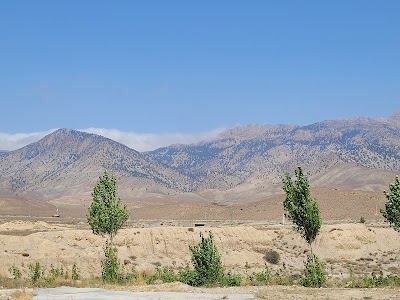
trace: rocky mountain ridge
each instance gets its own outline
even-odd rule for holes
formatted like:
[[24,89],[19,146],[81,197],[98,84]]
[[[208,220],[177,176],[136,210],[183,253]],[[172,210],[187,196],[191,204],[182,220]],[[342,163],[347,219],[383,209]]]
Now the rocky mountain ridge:
[[0,185],[2,189],[10,194],[22,195],[27,194],[48,199],[83,193],[89,194],[99,175],[105,170],[117,174],[122,182],[122,190],[127,189],[130,184],[137,184],[143,189],[162,193],[171,190],[184,191],[189,189],[190,183],[185,176],[177,173],[169,168],[166,168],[150,157],[107,138],[98,135],[67,129],[60,129],[38,141],[18,150],[10,152],[0,158]]
[[345,186],[352,189],[379,190],[386,186],[393,176],[400,172],[400,112],[388,118],[357,118],[328,120],[305,126],[289,125],[252,125],[236,127],[225,131],[216,139],[189,145],[174,145],[144,153],[140,153],[126,146],[101,136],[68,129],[61,129],[45,137],[39,141],[17,150],[8,152],[0,156],[0,196],[14,195],[52,200],[68,197],[90,197],[90,193],[98,177],[106,169],[115,174],[118,179],[120,193],[125,197],[141,198],[156,194],[156,198],[189,193],[197,198],[223,201],[228,198],[243,201],[281,192],[281,177],[284,172],[292,172],[300,164],[311,178],[311,184],[315,183],[319,186]]
[[305,126],[283,125],[253,125],[231,129],[223,133],[219,139],[194,145],[176,145],[158,149],[149,153],[150,156],[164,164],[168,165],[196,181],[198,189],[229,189],[242,183],[251,177],[257,177],[261,180],[271,180],[278,183],[282,174],[286,172],[291,172],[298,165],[303,166],[309,175],[322,174],[335,167],[344,164],[353,164],[367,168],[395,172],[400,171],[400,124],[395,117],[376,119],[359,117],[361,118],[330,120]]

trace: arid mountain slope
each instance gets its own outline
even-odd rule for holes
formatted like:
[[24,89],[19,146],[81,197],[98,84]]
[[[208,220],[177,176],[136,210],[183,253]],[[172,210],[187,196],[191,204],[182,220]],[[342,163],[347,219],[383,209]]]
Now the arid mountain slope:
[[37,142],[15,151],[10,152],[0,158],[0,181],[2,193],[7,192],[11,194],[32,196],[39,198],[52,199],[70,195],[76,195],[89,194],[93,187],[98,177],[105,169],[117,175],[120,182],[120,192],[125,195],[130,190],[138,188],[157,193],[171,193],[188,189],[189,183],[186,177],[170,169],[166,168],[150,157],[109,139],[97,135],[66,129],[60,129]]
[[[283,173],[290,172],[299,165],[303,167],[307,173],[317,179],[318,184],[343,184],[348,168],[354,176],[354,166],[360,166],[362,170],[380,170],[375,179],[381,180],[383,172],[387,178],[400,171],[400,123],[397,114],[387,119],[356,118],[325,121],[306,126],[274,125],[255,125],[235,128],[222,133],[219,139],[194,145],[175,145],[159,149],[149,153],[155,159],[192,178],[196,183],[197,190],[212,189],[227,190],[242,184],[278,184]],[[335,182],[329,177],[322,175],[328,172],[342,174],[343,180],[337,175]],[[368,190],[372,189],[374,178],[369,175],[367,186]],[[363,178],[359,178],[355,188],[363,188]]]
[[50,200],[53,204],[72,201],[79,206],[81,198],[87,200],[99,175],[106,169],[117,175],[120,195],[125,199],[133,199],[137,202],[145,198],[147,202],[158,203],[190,201],[198,203],[203,202],[227,205],[262,201],[271,196],[282,193],[281,177],[284,172],[291,172],[300,165],[310,177],[311,186],[316,187],[355,189],[381,193],[400,171],[400,113],[387,118],[356,118],[325,121],[306,126],[286,125],[256,125],[242,126],[225,131],[217,139],[190,145],[174,145],[143,154],[111,140],[97,135],[66,129],[59,130],[34,143],[15,151],[8,152],[0,157],[0,197],[21,197]]

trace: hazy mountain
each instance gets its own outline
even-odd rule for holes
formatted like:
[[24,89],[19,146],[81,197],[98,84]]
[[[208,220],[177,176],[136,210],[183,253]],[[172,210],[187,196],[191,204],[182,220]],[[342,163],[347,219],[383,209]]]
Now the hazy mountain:
[[0,150],[0,157],[5,155],[9,152],[5,150]]
[[38,141],[0,158],[0,182],[2,190],[13,194],[22,195],[26,194],[49,199],[72,195],[89,194],[93,187],[98,177],[105,169],[117,175],[120,182],[120,192],[126,194],[128,190],[143,190],[147,192],[167,193],[189,189],[189,183],[187,178],[161,165],[149,156],[140,153],[121,144],[101,136],[68,129],[60,129]]
[[[195,182],[198,190],[209,188],[216,189],[229,189],[247,181],[256,184],[280,183],[280,178],[284,172],[292,172],[296,166],[303,166],[307,173],[315,178],[335,168],[341,168],[344,177],[346,168],[341,165],[356,166],[360,166],[368,169],[381,170],[392,176],[393,172],[400,172],[400,126],[399,113],[386,119],[356,118],[325,121],[306,126],[278,125],[253,125],[235,128],[222,133],[219,139],[194,145],[175,145],[155,150],[147,154],[155,159],[190,177]],[[361,189],[363,184],[359,182],[355,187]]]
[[106,169],[117,175],[120,195],[125,199],[151,197],[152,201],[185,192],[192,192],[173,199],[198,199],[219,202],[235,202],[265,199],[269,195],[282,192],[281,185],[281,177],[284,172],[292,172],[300,164],[310,177],[312,185],[376,191],[382,191],[400,170],[400,112],[388,118],[355,118],[324,121],[306,126],[288,125],[256,125],[242,126],[227,130],[214,140],[190,145],[174,145],[145,153],[140,153],[121,144],[101,136],[67,129],[61,129],[45,137],[39,141],[0,157],[0,196],[16,195],[44,199],[66,199],[71,202],[80,197],[88,198],[98,177]]

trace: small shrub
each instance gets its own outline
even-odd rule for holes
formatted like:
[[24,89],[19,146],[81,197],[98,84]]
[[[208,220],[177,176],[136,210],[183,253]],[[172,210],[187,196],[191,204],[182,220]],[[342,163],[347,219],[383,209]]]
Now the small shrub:
[[239,275],[232,275],[229,271],[228,274],[224,274],[220,280],[220,285],[223,286],[240,286],[242,281],[242,277]]
[[187,265],[186,266],[186,267],[179,272],[178,275],[179,281],[186,284],[193,286],[197,286],[198,281],[197,280],[197,273]]
[[125,277],[125,281],[127,282],[131,282],[138,279],[139,278],[139,274],[137,272],[133,267],[131,271],[132,272],[127,272],[124,277]]
[[373,288],[390,286],[391,287],[399,287],[400,285],[400,277],[396,276],[389,276],[385,277],[382,273],[378,276],[376,276],[373,272],[371,276],[364,276],[360,278],[352,278],[352,280],[345,286],[352,288]]
[[326,282],[326,278],[325,267],[324,263],[320,261],[316,255],[309,255],[306,260],[305,263],[305,272],[303,277],[301,281],[302,285],[306,287],[320,287]]
[[72,280],[75,280],[73,281],[79,280],[79,277],[81,276],[79,276],[76,263],[74,262],[73,266],[72,267],[72,272],[71,276]]
[[58,278],[63,278],[64,276],[64,272],[63,267],[59,268],[58,267],[56,268],[52,265],[51,264],[50,269],[46,277],[44,278],[46,282],[53,282]]
[[162,268],[157,267],[155,273],[151,275],[147,275],[146,273],[143,273],[143,277],[145,280],[147,284],[152,284],[154,283],[158,280],[163,281],[161,282],[166,283],[178,281],[179,277],[174,273],[172,269],[165,267],[161,269]]
[[19,268],[14,265],[13,266],[9,268],[9,271],[12,275],[13,279],[21,279],[22,275],[22,274]]
[[265,255],[264,258],[266,261],[272,264],[278,264],[280,260],[280,256],[278,252],[274,250],[268,250]]
[[32,264],[29,265],[29,269],[30,271],[29,275],[30,279],[34,285],[35,284],[36,284],[41,277],[42,275],[42,271],[41,266],[39,262],[36,262],[34,265]]
[[197,245],[189,247],[192,254],[192,263],[197,276],[197,285],[211,285],[219,282],[223,275],[223,270],[222,265],[221,258],[217,249],[214,243],[212,232],[209,232],[209,237],[204,237],[201,232],[200,235],[201,241]]
[[273,276],[269,282],[270,283],[274,285],[291,286],[295,284],[295,280],[297,279],[297,275],[296,274],[291,276],[286,274],[277,274]]
[[121,271],[121,265],[117,255],[117,249],[112,247],[111,246],[107,241],[104,251],[105,258],[101,261],[101,265],[102,277],[103,281],[109,283],[120,283],[123,278],[123,275]]
[[365,224],[366,222],[365,218],[362,216],[361,215],[359,222],[360,223]]
[[270,269],[266,267],[263,271],[259,272],[254,272],[250,275],[248,277],[248,281],[249,281],[251,285],[267,285],[269,282],[271,278],[271,273]]

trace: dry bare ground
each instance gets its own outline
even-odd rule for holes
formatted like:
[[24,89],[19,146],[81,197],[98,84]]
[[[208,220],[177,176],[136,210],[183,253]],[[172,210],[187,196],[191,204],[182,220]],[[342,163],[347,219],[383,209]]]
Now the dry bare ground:
[[[165,266],[177,269],[186,265],[190,260],[189,246],[198,242],[200,232],[212,231],[223,259],[225,269],[243,275],[262,270],[266,264],[275,272],[292,275],[301,274],[303,262],[309,250],[307,245],[293,229],[291,225],[254,223],[247,223],[232,226],[225,223],[205,224],[205,227],[194,227],[191,222],[171,222],[167,224],[133,223],[119,232],[115,240],[121,260],[128,270],[134,267],[137,271],[152,271],[157,266]],[[81,277],[88,277],[100,274],[100,260],[102,256],[103,238],[93,235],[86,225],[56,224],[39,221],[13,221],[0,224],[0,274],[10,276],[8,269],[14,265],[23,270],[23,276],[27,276],[29,263],[40,262],[46,269],[52,265],[69,269],[76,261]],[[323,225],[321,232],[315,243],[314,251],[327,263],[327,268],[331,282],[347,278],[350,274],[359,275],[383,272],[383,274],[400,274],[400,234],[382,223],[370,224],[340,223]],[[272,286],[267,287],[239,287],[236,292],[252,293],[262,299],[398,299],[400,291],[395,289],[369,289],[365,290],[343,289],[305,289],[297,286],[291,287]],[[155,286],[131,287],[130,290],[143,291],[157,289],[189,292],[197,289],[180,284]],[[277,264],[268,263],[265,259],[266,251],[275,250],[281,256]],[[235,293],[235,289],[221,289],[226,292],[231,291]]]

